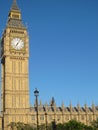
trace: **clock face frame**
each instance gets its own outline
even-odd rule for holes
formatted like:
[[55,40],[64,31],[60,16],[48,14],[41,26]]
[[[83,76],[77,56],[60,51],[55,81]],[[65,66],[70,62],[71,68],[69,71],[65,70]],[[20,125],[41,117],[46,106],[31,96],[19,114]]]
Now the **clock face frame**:
[[24,42],[19,38],[15,38],[11,41],[11,45],[14,49],[18,50],[21,50],[24,46]]

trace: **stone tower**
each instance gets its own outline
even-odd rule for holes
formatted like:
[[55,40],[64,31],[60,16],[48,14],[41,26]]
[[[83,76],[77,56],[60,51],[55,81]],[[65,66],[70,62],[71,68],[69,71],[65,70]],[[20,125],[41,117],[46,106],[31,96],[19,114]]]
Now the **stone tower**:
[[9,13],[8,18],[7,24],[2,36],[1,45],[1,56],[2,74],[2,114],[3,116],[2,125],[4,128],[4,130],[8,130],[8,128],[7,127],[10,122],[21,122],[28,123],[29,121],[29,107],[30,109],[29,102],[29,88],[28,71],[28,67],[29,49],[29,40],[27,30],[25,26],[23,25],[21,16],[21,12],[18,7],[17,4],[16,0],[13,0],[13,3]]

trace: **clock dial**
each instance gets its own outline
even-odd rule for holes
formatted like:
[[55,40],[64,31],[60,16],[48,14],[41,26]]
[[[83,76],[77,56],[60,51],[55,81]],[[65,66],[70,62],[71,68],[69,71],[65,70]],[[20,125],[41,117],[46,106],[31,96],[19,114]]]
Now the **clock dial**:
[[11,45],[14,49],[18,50],[21,50],[24,46],[24,42],[19,38],[15,38],[11,41]]

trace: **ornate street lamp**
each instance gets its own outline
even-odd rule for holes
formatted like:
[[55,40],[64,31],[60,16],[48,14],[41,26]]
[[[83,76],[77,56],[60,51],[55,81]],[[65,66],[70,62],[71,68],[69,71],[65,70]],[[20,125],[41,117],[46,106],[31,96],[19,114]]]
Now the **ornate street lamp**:
[[36,110],[37,122],[37,130],[39,130],[39,126],[38,113],[38,102],[39,90],[38,92],[37,87],[34,92],[34,96],[36,97]]

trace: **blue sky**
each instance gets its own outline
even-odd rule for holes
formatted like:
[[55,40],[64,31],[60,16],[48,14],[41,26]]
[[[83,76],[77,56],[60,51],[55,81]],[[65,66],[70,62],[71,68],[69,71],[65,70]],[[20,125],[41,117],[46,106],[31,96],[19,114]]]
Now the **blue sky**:
[[[98,106],[98,0],[31,0],[17,0],[18,5],[21,10],[22,14],[22,18],[25,25],[28,26],[28,31],[30,38],[29,46],[30,46],[29,72],[30,90],[30,101],[33,105],[35,98],[33,92],[36,87],[39,89],[40,93],[39,100],[41,99],[43,103],[49,103],[52,97],[54,97],[57,105],[61,105],[62,102],[64,102],[65,106],[68,106],[71,102],[73,106],[76,106],[78,102],[82,107],[86,103],[90,106],[94,102]],[[1,0],[0,9],[0,37],[6,24],[8,16],[8,13],[12,3],[12,0]]]

